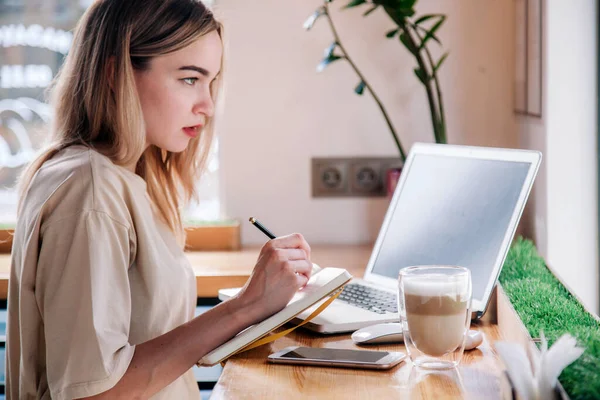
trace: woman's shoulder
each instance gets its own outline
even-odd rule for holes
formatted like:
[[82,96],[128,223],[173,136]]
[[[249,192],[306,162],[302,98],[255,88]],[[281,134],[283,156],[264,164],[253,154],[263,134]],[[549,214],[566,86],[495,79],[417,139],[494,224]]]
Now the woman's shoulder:
[[144,180],[130,171],[113,163],[109,158],[88,147],[76,145],[63,149],[42,165],[32,180],[25,199],[25,203],[33,201],[33,207],[28,209],[37,210],[45,223],[80,214],[86,211],[93,211],[106,213],[119,222],[127,225],[131,224],[130,208],[135,206],[136,199],[144,199],[146,191]]
[[81,145],[73,145],[61,150],[41,166],[39,174],[66,174],[70,174],[75,173],[86,178],[96,178],[97,180],[105,177],[110,180],[116,180],[135,185],[145,185],[144,180],[139,176],[125,168],[116,164],[106,156],[95,150],[89,147]]

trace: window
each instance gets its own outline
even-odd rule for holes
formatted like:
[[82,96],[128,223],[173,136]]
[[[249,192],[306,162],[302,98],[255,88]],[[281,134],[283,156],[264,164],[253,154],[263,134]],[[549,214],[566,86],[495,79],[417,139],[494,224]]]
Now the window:
[[[56,74],[70,48],[73,37],[72,30],[83,13],[93,0],[0,0],[0,206],[0,228],[13,226],[16,220],[17,194],[15,188],[18,175],[32,159],[45,140],[53,111],[45,101],[45,91]],[[186,210],[186,219],[201,220],[217,220],[220,216],[217,145],[215,143],[208,167],[198,190],[201,197],[199,203],[190,205]]]

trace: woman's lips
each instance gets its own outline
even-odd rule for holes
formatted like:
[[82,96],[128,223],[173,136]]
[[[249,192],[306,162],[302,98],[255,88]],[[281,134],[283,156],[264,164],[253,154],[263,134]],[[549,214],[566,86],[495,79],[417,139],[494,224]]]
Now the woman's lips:
[[199,133],[202,127],[202,125],[198,125],[196,126],[183,128],[184,133],[188,136],[192,138],[195,138]]

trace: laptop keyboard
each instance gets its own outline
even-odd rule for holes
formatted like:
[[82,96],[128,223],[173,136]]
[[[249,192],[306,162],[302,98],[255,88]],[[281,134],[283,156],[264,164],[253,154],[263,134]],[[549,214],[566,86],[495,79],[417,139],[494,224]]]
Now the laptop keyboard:
[[398,313],[397,304],[397,297],[392,293],[355,283],[346,285],[342,292],[337,299],[366,310],[380,314],[384,314],[387,312],[394,313]]

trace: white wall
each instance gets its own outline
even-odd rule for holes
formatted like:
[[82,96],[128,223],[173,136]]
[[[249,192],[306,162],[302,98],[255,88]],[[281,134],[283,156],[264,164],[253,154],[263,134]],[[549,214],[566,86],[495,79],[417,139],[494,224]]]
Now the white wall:
[[[397,152],[383,119],[370,95],[359,97],[352,92],[358,80],[347,63],[338,62],[319,75],[314,70],[332,37],[325,20],[319,20],[311,32],[302,30],[303,21],[321,4],[321,0],[260,0],[254,1],[218,0],[217,11],[224,21],[228,38],[228,54],[225,117],[220,124],[222,188],[227,216],[246,220],[250,215],[259,218],[277,234],[299,231],[312,243],[360,243],[374,240],[387,206],[386,199],[311,199],[310,158],[326,156],[395,156]],[[512,1],[446,0],[420,0],[417,13],[444,13],[449,17],[439,36],[450,55],[440,73],[447,115],[449,138],[451,143],[498,146],[516,146],[518,142],[513,106],[512,86],[514,70],[514,5]],[[406,148],[416,141],[434,141],[425,93],[412,71],[414,62],[398,41],[385,39],[384,33],[395,26],[380,9],[365,19],[359,9],[339,11],[346,1],[332,2],[333,16],[345,46],[385,104]],[[243,243],[263,243],[264,236],[243,223]]]
[[545,4],[544,101],[544,117],[543,121],[527,118],[519,118],[519,130],[521,145],[544,151],[544,163],[536,184],[530,216],[532,234],[541,253],[549,264],[590,310],[598,314],[599,296],[598,250],[597,143],[597,25],[597,6],[595,0],[582,0],[574,2],[565,2],[561,0],[547,0]]
[[547,261],[576,292],[591,309],[598,313],[598,269],[597,162],[597,63],[596,2],[592,0],[572,2],[549,0],[548,15],[548,53],[546,141],[547,165]]

